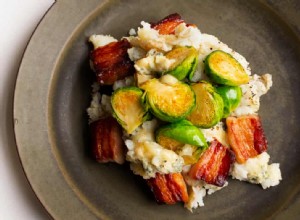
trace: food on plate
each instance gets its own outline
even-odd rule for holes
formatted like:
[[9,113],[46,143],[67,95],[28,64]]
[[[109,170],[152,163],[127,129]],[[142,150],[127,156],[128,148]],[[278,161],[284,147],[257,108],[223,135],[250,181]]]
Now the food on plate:
[[231,55],[221,50],[217,50],[212,52],[206,57],[205,62],[205,70],[207,75],[212,81],[216,83],[221,84],[232,86],[236,86],[240,85],[245,84],[249,81],[249,77],[240,63]]
[[107,118],[100,119],[91,123],[90,126],[91,148],[93,157],[99,162],[115,162],[122,165],[125,161],[125,151],[126,153],[125,145],[122,139],[122,131],[121,127],[116,120],[112,117],[105,117]]
[[144,106],[142,105],[142,101],[143,91],[137,87],[125,87],[117,89],[112,95],[111,102],[113,111],[113,115],[124,129],[125,129],[127,133],[131,134],[135,129],[148,119],[150,115],[148,113]]
[[134,71],[133,63],[129,58],[127,51],[131,46],[129,42],[125,39],[117,42],[112,42],[106,45],[98,47],[92,51],[90,56],[91,60],[92,67],[96,74],[97,80],[100,84],[105,85],[112,85],[116,80],[123,79],[127,76],[132,74]]
[[[176,12],[155,23],[141,22],[141,27],[129,30],[129,35],[118,40],[108,35],[92,35],[89,39],[94,46],[90,58],[91,69],[95,72],[96,81],[93,85],[91,106],[87,109],[91,133],[91,148],[94,157],[99,163],[116,162],[120,164],[125,162],[129,163],[131,171],[145,180],[158,203],[172,204],[183,202],[185,207],[191,211],[204,205],[204,198],[228,186],[233,179],[261,185],[263,189],[278,185],[282,179],[279,163],[270,163],[270,156],[266,150],[273,147],[268,145],[260,116],[258,114],[261,96],[267,93],[272,85],[272,78],[270,74],[252,75],[249,64],[245,58],[215,37],[201,32],[196,25],[187,24]],[[102,93],[102,88],[110,89],[112,93]]]
[[279,184],[281,179],[281,173],[279,167],[279,163],[275,163],[269,164],[270,155],[266,152],[264,152],[253,158],[249,158],[246,162],[242,164],[238,163],[234,163],[232,169],[231,174],[232,178],[237,179],[242,181],[246,181],[255,184],[260,184],[264,190],[272,186],[275,186]]
[[235,160],[234,154],[232,153],[230,149],[224,146],[216,140],[213,140],[210,144],[209,148],[202,154],[197,163],[192,166],[189,172],[189,176],[193,179],[202,180],[209,184],[215,185],[221,187],[225,184],[231,165]]
[[169,149],[175,152],[183,158],[185,165],[192,164],[198,161],[201,154],[207,147],[207,143],[201,130],[195,126],[190,122],[186,120],[181,121],[161,126],[156,130],[155,135],[155,139],[158,144],[167,149]]
[[152,23],[150,27],[158,31],[160,33],[158,34],[167,35],[172,34],[175,32],[175,28],[180,24],[185,22],[184,21],[179,14],[175,13],[174,13],[157,22],[158,23]]
[[172,122],[178,121],[184,119],[192,111],[195,106],[195,95],[192,89],[189,85],[177,80],[176,78],[170,75],[166,75],[158,79],[154,78],[149,80],[139,87],[145,91],[144,97],[146,106],[148,107],[153,114],[155,116],[163,121]]
[[162,126],[157,130],[156,135],[156,140],[159,144],[168,148],[174,148],[171,150],[175,150],[172,143],[174,141],[185,144],[189,144],[201,148],[206,148],[207,144],[205,139],[200,129],[198,128],[188,121],[184,120],[181,120],[181,121]]
[[226,86],[222,85],[224,86],[218,86],[216,89],[217,93],[222,97],[224,106],[223,111],[223,118],[225,118],[229,116],[231,112],[235,110],[238,106],[240,103],[242,95],[242,91],[240,87],[238,86]]
[[175,76],[178,80],[182,80],[186,78],[188,76],[189,79],[192,79],[197,67],[198,63],[198,53],[196,49],[192,47],[176,47],[176,48],[167,53],[166,56],[169,59],[175,60],[171,66],[170,70],[163,73],[164,74],[169,74]]
[[195,125],[202,128],[208,128],[213,126],[219,122],[223,115],[223,112],[224,106],[222,97],[217,93],[215,88],[209,82],[201,81],[200,82],[192,85],[191,86],[194,91],[196,95],[196,106],[189,116],[186,118],[189,120]]
[[155,177],[153,178],[148,179],[147,182],[156,199],[157,202],[160,203],[170,204],[174,204],[178,202],[186,202],[188,201],[188,197],[187,188],[185,182],[181,173],[161,174],[157,173]]
[[231,147],[235,153],[238,163],[244,163],[247,159],[255,157],[260,154],[267,150],[267,141],[265,137],[261,122],[259,117],[255,115],[248,115],[246,116],[242,116],[237,118],[235,117],[228,117],[226,120],[228,136],[229,142]]

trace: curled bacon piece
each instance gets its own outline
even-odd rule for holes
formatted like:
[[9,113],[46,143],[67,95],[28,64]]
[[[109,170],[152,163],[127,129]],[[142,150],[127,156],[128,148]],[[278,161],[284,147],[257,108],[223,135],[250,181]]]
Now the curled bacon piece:
[[157,202],[159,203],[174,204],[181,201],[186,202],[188,201],[188,197],[187,188],[182,175],[180,174],[182,173],[161,174],[157,173],[155,178],[151,178],[147,180],[147,182],[156,199]]
[[238,163],[244,163],[248,159],[256,156],[267,150],[267,141],[265,137],[261,122],[259,117],[255,115],[251,115],[247,116],[237,117],[228,117],[226,120],[228,136],[229,142],[232,148],[235,153]]
[[154,29],[159,31],[159,33],[165,35],[170,34],[174,34],[175,30],[176,27],[180,24],[184,22],[181,17],[178,13],[174,13],[164,18],[156,23],[152,23],[151,26],[151,28],[155,28]]
[[122,129],[116,120],[112,117],[106,117],[108,118],[101,119],[90,124],[91,143],[92,155],[97,161],[102,163],[111,162],[115,162],[122,165],[125,161],[125,147],[124,143],[122,139]]
[[234,162],[235,158],[233,152],[216,140],[212,141],[208,149],[202,154],[197,163],[192,166],[189,172],[189,176],[194,179],[198,180],[202,180],[209,184],[215,185],[220,187],[224,185],[226,180],[227,179],[231,164]]
[[134,65],[128,56],[127,51],[131,46],[129,42],[125,39],[122,40],[117,42],[112,42],[104,46],[97,48],[91,52],[90,57],[94,71],[95,71],[98,82],[103,85],[111,85],[117,80],[123,79],[127,76],[134,74]]

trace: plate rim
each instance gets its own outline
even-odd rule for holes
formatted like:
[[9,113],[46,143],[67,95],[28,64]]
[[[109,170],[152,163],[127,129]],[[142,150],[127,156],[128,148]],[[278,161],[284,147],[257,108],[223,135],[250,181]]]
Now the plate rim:
[[[15,90],[13,104],[13,114],[14,128],[15,140],[19,157],[22,165],[22,168],[26,176],[28,182],[34,193],[43,206],[51,217],[60,219],[62,217],[67,217],[61,212],[54,213],[50,206],[49,208],[49,203],[46,202],[34,181],[31,176],[32,174],[29,167],[27,167],[26,162],[25,155],[21,146],[20,136],[22,136],[20,126],[22,122],[20,117],[24,113],[20,109],[20,98],[22,91],[23,86],[20,85],[24,81],[20,80],[20,76],[24,74],[25,63],[29,59],[31,59],[30,56],[36,45],[35,39],[41,35],[43,30],[47,25],[52,16],[57,15],[64,6],[68,5],[62,1],[55,1],[50,7],[45,14],[34,31],[27,45],[24,53],[22,57],[22,61],[19,68],[15,85]],[[100,1],[94,0],[90,0],[90,7],[87,7],[90,15],[92,14],[106,3],[116,2],[114,1],[104,0]],[[69,43],[69,36],[62,41],[63,44],[59,44],[58,54],[57,59],[61,56],[61,48],[64,48],[65,44]],[[82,208],[82,206],[78,206],[78,204],[82,204],[82,200],[76,197],[79,196],[71,189],[68,193],[78,200],[76,206],[74,203],[74,206]],[[89,208],[84,212],[92,218],[99,218],[100,216],[96,216]],[[77,23],[74,21],[72,24],[72,30],[76,30],[78,26],[84,22],[84,19]],[[70,187],[70,184],[66,180],[64,175],[62,175],[60,181],[65,182],[66,186]],[[55,64],[51,70],[53,72],[57,67],[57,61],[55,58]],[[82,14],[77,14],[84,18],[88,15],[81,10]],[[75,0],[68,4],[76,4],[81,0]],[[45,108],[48,113],[49,110],[48,101],[46,101],[47,107]],[[291,203],[294,197],[291,197],[287,203]],[[295,195],[299,190],[300,185],[295,191]],[[58,164],[57,166],[59,172],[62,172]],[[101,216],[104,220],[105,216]],[[52,162],[57,163],[57,160]],[[47,93],[49,96],[49,89]],[[53,148],[49,145],[48,145],[51,149]],[[296,34],[298,33],[292,31]],[[51,83],[49,81],[49,86]],[[49,134],[47,136],[49,139]],[[54,152],[49,152],[50,154]],[[27,123],[28,121],[24,122]]]
[[[79,198],[78,194],[67,179],[62,170],[56,158],[49,140],[50,136],[46,130],[47,140],[44,147],[49,149],[48,155],[50,156],[49,158],[53,164],[51,164],[51,170],[54,166],[58,174],[57,176],[52,176],[56,181],[60,181],[61,187],[64,187],[64,196],[63,200],[69,204],[71,210],[80,210],[80,213],[76,213],[76,217],[72,214],[70,216],[63,206],[56,206],[53,210],[54,200],[47,193],[42,185],[33,178],[33,173],[37,173],[37,171],[30,170],[33,164],[28,164],[28,156],[26,156],[24,143],[22,131],[25,131],[23,126],[27,124],[26,115],[20,106],[23,104],[22,99],[26,86],[23,85],[24,79],[20,78],[27,72],[26,66],[26,62],[32,60],[32,55],[31,55],[37,46],[37,40],[44,35],[43,31],[54,25],[52,18],[64,16],[60,14],[61,10],[70,6],[76,6],[81,0],[75,0],[68,3],[65,3],[68,1],[55,1],[46,12],[34,30],[25,48],[19,68],[15,84],[13,100],[13,125],[15,142],[17,151],[22,168],[28,182],[35,195],[47,212],[48,215],[54,219],[65,219],[67,218],[72,216],[72,219],[82,219],[82,217],[90,219],[108,219],[104,214],[92,212],[91,208],[83,205],[82,198]],[[84,22],[86,16],[94,13],[97,9],[110,2],[109,0],[89,0],[89,3],[85,9],[86,10],[79,10],[76,14],[76,22],[72,20],[72,25],[69,24],[69,29],[74,30]],[[57,67],[57,62],[63,51],[62,50],[69,41],[69,36],[73,36],[70,31],[65,38],[61,39],[60,44],[56,44],[57,57],[56,55],[50,72],[54,72]],[[43,118],[43,123],[48,124],[48,119],[49,103],[50,96],[49,95],[50,90],[47,90],[47,94],[44,109],[46,113]],[[50,88],[52,83],[49,79],[48,84]],[[32,93],[32,91],[27,88],[27,93]],[[39,170],[38,174],[42,174],[43,171]],[[67,197],[72,199],[67,199]]]

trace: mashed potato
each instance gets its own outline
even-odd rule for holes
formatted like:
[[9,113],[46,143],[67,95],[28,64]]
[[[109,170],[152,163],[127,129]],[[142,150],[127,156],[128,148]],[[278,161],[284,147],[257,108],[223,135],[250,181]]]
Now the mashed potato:
[[89,39],[89,43],[90,42],[93,44],[94,48],[95,49],[99,47],[105,46],[106,45],[112,42],[117,42],[117,39],[116,39],[109,35],[91,35]]
[[189,198],[188,202],[185,203],[185,208],[186,208],[192,212],[193,212],[193,209],[204,206],[204,204],[203,200],[206,195],[210,195],[218,191],[227,186],[228,186],[228,184],[227,180],[223,187],[218,187],[214,185],[208,184],[203,181],[199,180],[194,180],[185,175],[185,180],[187,183],[189,187]]
[[243,94],[239,106],[231,114],[231,116],[240,116],[250,114],[255,114],[258,112],[260,105],[260,97],[268,92],[268,91],[272,85],[272,76],[269,74],[265,74],[261,76],[254,74],[254,75],[250,77],[250,80],[248,84],[242,85],[240,86]]
[[172,65],[175,61],[174,59],[168,59],[164,54],[153,49],[147,53],[147,56],[136,61],[135,66],[135,68],[139,73],[148,75],[149,74],[154,74],[158,72],[164,72],[170,70],[170,69]]
[[113,90],[115,90],[119,88],[130,86],[134,86],[134,78],[133,76],[130,76],[126,77],[124,78],[126,79],[118,80],[113,84]]
[[201,130],[204,135],[204,136],[208,142],[210,142],[216,139],[220,142],[225,146],[229,147],[229,145],[224,123],[221,121],[214,126],[210,128],[206,129],[201,129]]
[[87,112],[89,117],[89,121],[90,123],[104,117],[108,116],[112,114],[111,97],[106,95],[101,95],[99,92],[100,86],[98,83],[94,83],[92,86],[92,100],[89,107],[88,106]]
[[140,47],[147,51],[154,49],[165,52],[169,51],[175,46],[192,46],[198,49],[201,41],[201,33],[199,29],[195,27],[191,26],[187,27],[185,23],[178,25],[175,30],[175,34],[171,35],[160,35],[157,30],[151,28],[151,26],[149,23],[142,21],[141,23],[142,27],[139,27],[137,31],[137,36],[131,36],[127,37],[128,40],[133,46]]
[[282,179],[281,174],[278,163],[268,164],[270,157],[268,153],[264,152],[257,156],[258,157],[248,159],[244,164],[242,164],[234,163],[231,174],[232,177],[239,180],[243,181],[247,181],[256,184],[261,184],[262,188],[264,189],[269,188],[269,187],[278,185],[281,179]]
[[125,140],[125,143],[128,149],[126,159],[131,162],[131,168],[134,173],[141,176],[145,179],[149,178],[154,177],[157,172],[164,174],[181,172],[184,164],[183,158],[175,153],[174,151],[166,149],[161,146],[155,142],[154,131],[157,126],[157,122],[154,118],[154,120],[145,122],[140,128],[135,131],[130,138]]

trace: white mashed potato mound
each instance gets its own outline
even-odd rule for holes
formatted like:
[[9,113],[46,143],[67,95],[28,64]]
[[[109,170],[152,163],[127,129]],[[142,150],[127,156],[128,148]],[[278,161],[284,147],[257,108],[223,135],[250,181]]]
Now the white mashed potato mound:
[[128,149],[126,157],[127,161],[131,162],[131,168],[134,173],[141,176],[145,179],[148,179],[155,176],[156,173],[160,173],[164,174],[181,172],[184,164],[184,161],[182,157],[178,155],[173,151],[164,148],[155,142],[154,131],[156,127],[157,121],[155,120],[146,122],[132,134],[132,138],[124,141]]
[[89,107],[88,106],[87,111],[89,118],[89,122],[91,123],[98,120],[99,119],[108,116],[112,114],[111,97],[106,95],[101,95],[99,92],[100,86],[98,83],[94,83],[92,86],[92,100]]
[[219,187],[214,185],[208,184],[203,181],[199,180],[186,179],[186,175],[185,178],[185,179],[187,182],[189,190],[188,189],[189,198],[188,202],[185,203],[185,209],[186,207],[189,211],[193,212],[193,209],[204,206],[204,202],[203,200],[206,195],[210,195],[217,191],[221,190],[222,189],[227,186],[228,186],[228,182],[226,181],[224,185],[225,186]]
[[188,173],[191,167],[191,165],[185,165],[182,172],[183,176],[188,188],[188,192],[189,198],[188,202],[185,203],[185,209],[186,207],[189,211],[193,212],[193,209],[204,206],[204,200],[203,200],[206,195],[210,195],[217,191],[221,190],[222,189],[227,186],[228,186],[228,182],[226,180],[222,187],[219,187],[211,184],[207,184],[207,183],[201,180],[196,180],[192,178],[188,175]]
[[208,142],[212,142],[215,138],[216,139],[225,146],[228,147],[229,147],[229,144],[226,132],[224,126],[225,126],[223,122],[221,121],[214,126],[210,128],[206,129],[201,129],[202,132],[205,138]]
[[157,51],[157,50],[151,49],[153,50],[149,50],[145,58],[144,58],[137,60],[134,66],[135,68],[139,73],[147,75],[159,72],[164,72],[168,70],[169,70],[172,65],[176,60],[172,59],[168,59],[167,57],[163,55],[163,53]]
[[115,81],[115,83],[113,85],[113,90],[117,90],[117,89],[130,86],[134,86],[134,78],[133,76],[129,76],[127,77],[123,78],[125,79]]
[[196,187],[190,187],[189,192],[188,190],[189,198],[188,202],[186,202],[184,206],[190,211],[193,212],[193,209],[204,206],[204,202],[203,199],[206,195],[206,191],[203,187],[199,186],[194,186]]
[[261,76],[255,74],[252,76],[250,76],[250,80],[248,84],[245,84],[240,86],[242,90],[242,96],[241,101],[239,105],[230,115],[233,116],[240,116],[250,114],[255,114],[258,112],[260,105],[260,97],[268,92],[268,91],[272,85],[272,75],[268,74],[265,74]]
[[242,164],[234,163],[231,173],[231,176],[236,179],[243,181],[247,181],[256,184],[261,184],[262,188],[265,189],[279,184],[280,180],[282,180],[281,173],[279,166],[279,163],[268,164],[269,162],[270,157],[268,153],[264,152],[262,153],[256,157],[248,159],[244,164]]
[[116,41],[118,40],[113,37],[109,35],[94,35],[96,34],[89,36],[89,42],[91,42],[93,44],[94,48],[95,49],[99,47],[105,46],[106,45],[112,42],[118,42]]
[[136,61],[145,57],[147,53],[145,50],[139,47],[132,47],[128,49],[127,52],[131,61]]
[[190,26],[187,27],[185,23],[178,25],[175,29],[175,34],[169,35],[162,35],[156,30],[151,28],[151,26],[149,23],[142,21],[141,23],[142,27],[139,27],[137,31],[137,36],[131,36],[127,37],[128,41],[134,46],[140,47],[147,51],[153,49],[165,52],[172,50],[175,45],[182,46],[192,46],[198,49],[201,41],[201,34],[200,30],[196,27]]
[[[191,145],[187,144],[185,144],[181,149],[177,151],[178,155],[183,156],[192,156],[195,150],[195,147]],[[190,168],[190,166],[189,165],[185,165],[183,168],[183,173],[185,168],[187,171],[187,173]]]
[[167,85],[171,85],[171,86],[176,84],[176,82],[177,84],[179,80],[175,77],[169,74],[165,74],[167,75],[163,75],[160,79],[161,83],[163,83]]
[[129,35],[132,35],[130,36],[135,35],[136,35],[136,32],[134,28],[131,28],[129,31]]

